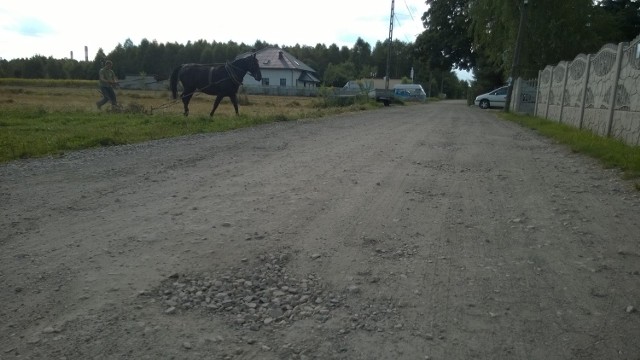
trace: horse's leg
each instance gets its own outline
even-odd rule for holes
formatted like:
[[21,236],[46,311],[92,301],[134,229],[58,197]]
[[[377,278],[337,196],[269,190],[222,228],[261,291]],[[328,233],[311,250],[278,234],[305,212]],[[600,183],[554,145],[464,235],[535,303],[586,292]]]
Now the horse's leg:
[[188,105],[193,94],[193,91],[187,92],[187,90],[186,90],[181,94],[181,98],[184,106],[184,116],[188,116],[189,112]]
[[211,118],[219,105],[224,96],[222,95],[217,95],[216,100],[215,98],[214,104],[212,110],[210,114],[210,116]]
[[239,115],[238,106],[237,95],[235,94],[233,94],[229,96],[234,107],[236,115]]

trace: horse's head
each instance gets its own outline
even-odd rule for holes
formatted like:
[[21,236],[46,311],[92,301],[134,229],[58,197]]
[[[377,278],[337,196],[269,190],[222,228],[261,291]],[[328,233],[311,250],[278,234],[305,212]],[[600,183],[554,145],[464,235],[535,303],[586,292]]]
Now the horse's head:
[[258,60],[255,53],[254,52],[251,56],[247,57],[246,61],[247,65],[247,70],[252,77],[257,81],[261,81],[262,79],[261,73]]

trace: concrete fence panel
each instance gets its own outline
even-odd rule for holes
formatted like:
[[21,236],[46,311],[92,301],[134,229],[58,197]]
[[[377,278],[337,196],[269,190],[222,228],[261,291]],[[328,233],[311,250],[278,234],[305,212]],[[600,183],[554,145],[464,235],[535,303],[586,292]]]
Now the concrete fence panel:
[[556,66],[555,66],[552,72],[552,79],[550,90],[548,107],[549,107],[547,118],[562,122],[562,114],[565,88],[566,86],[567,62],[561,62]]
[[603,136],[607,136],[607,130],[608,116],[611,105],[611,97],[615,82],[614,75],[614,68],[616,61],[617,46],[611,44],[607,44],[601,48],[599,52],[593,56],[589,74],[589,82],[587,86],[587,95],[585,101],[585,109],[583,123],[583,128],[590,130],[596,134]]
[[586,90],[585,86],[588,78],[588,55],[580,54],[568,65],[567,81],[564,93],[563,106],[563,117],[562,122],[565,124],[580,128],[581,124],[582,110],[584,102],[584,94]]
[[621,62],[619,79],[617,83],[616,93],[612,123],[611,136],[622,139],[625,143],[640,145],[640,35],[630,44],[623,49]]
[[536,100],[536,110],[535,115],[541,117],[547,118],[548,110],[549,98],[551,82],[551,75],[553,71],[553,67],[548,65],[545,69],[539,72],[538,86]]
[[535,115],[544,118],[591,131],[597,135],[614,137],[630,145],[640,146],[640,35],[632,43],[606,44],[595,54],[580,54],[571,62],[561,62],[554,66],[549,65],[539,72],[535,111]]

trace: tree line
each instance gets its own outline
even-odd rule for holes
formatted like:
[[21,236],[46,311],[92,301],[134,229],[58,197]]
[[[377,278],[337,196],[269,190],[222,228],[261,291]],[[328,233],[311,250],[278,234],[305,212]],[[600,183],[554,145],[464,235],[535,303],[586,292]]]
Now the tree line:
[[100,68],[107,58],[114,62],[114,70],[119,78],[129,75],[153,75],[158,80],[167,79],[175,67],[184,63],[222,64],[233,59],[240,54],[268,47],[278,47],[288,52],[315,70],[323,86],[343,87],[347,81],[362,78],[382,78],[386,75],[387,57],[389,53],[389,68],[390,78],[409,79],[413,68],[414,82],[424,84],[433,83],[433,90],[436,94],[444,84],[449,91],[449,96],[460,97],[464,95],[466,83],[459,81],[452,71],[432,71],[416,60],[412,43],[394,40],[389,48],[389,40],[375,42],[374,47],[359,37],[352,47],[320,44],[313,46],[296,45],[292,46],[281,46],[258,40],[252,45],[230,41],[226,43],[202,40],[185,44],[171,43],[161,43],[144,39],[136,46],[129,38],[107,54],[100,48],[92,61],[80,61],[68,59],[57,59],[36,55],[27,59],[0,60],[0,77],[28,78],[35,79],[79,79],[96,80]]
[[0,77],[59,79],[97,79],[99,69],[107,58],[114,61],[116,74],[122,79],[125,75],[154,75],[158,80],[167,79],[174,68],[183,63],[222,63],[232,60],[239,54],[271,46],[282,48],[315,70],[323,86],[342,87],[347,81],[360,78],[381,78],[386,74],[388,54],[390,78],[409,78],[413,68],[414,82],[422,84],[431,94],[446,93],[448,97],[458,98],[465,96],[468,84],[456,77],[454,69],[471,71],[474,77],[473,90],[492,88],[504,84],[512,73],[514,51],[522,11],[526,11],[520,59],[515,75],[527,78],[537,78],[537,72],[547,65],[573,59],[577,54],[597,52],[603,44],[634,40],[640,33],[640,0],[628,0],[426,0],[428,9],[421,17],[425,30],[412,42],[393,41],[389,47],[389,40],[379,41],[372,45],[359,38],[352,47],[322,44],[286,46],[271,44],[258,40],[253,44],[199,40],[185,44],[156,42],[144,39],[137,45],[128,39],[107,54],[100,48],[92,61],[57,59],[37,55],[26,59],[0,60]]

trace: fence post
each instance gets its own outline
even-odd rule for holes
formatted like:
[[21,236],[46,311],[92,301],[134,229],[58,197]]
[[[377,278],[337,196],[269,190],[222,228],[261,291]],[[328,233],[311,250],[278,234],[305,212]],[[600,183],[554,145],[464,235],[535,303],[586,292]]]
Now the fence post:
[[538,115],[538,106],[539,102],[538,102],[540,95],[541,95],[539,91],[541,83],[541,77],[542,71],[539,70],[538,73],[537,81],[536,86],[536,97],[534,109],[534,117],[537,117]]
[[590,78],[591,55],[592,54],[588,54],[586,61],[587,62],[586,67],[586,72],[582,92],[581,107],[580,111],[579,120],[579,129],[582,129],[583,125],[584,114],[585,112],[587,95],[589,78]]
[[552,90],[553,80],[554,75],[553,77],[554,68],[556,67],[552,67],[549,82],[549,86],[547,94],[546,105],[545,115],[544,118],[547,119],[548,119],[548,113],[550,104],[549,103],[550,95]]
[[617,93],[618,78],[619,78],[621,70],[621,66],[623,54],[624,43],[619,43],[617,51],[615,69],[614,77],[612,87],[610,106],[608,117],[607,128],[607,132],[606,130],[607,137],[610,137],[611,135],[612,126],[615,109],[615,104]]
[[567,82],[569,63],[565,63],[565,70],[563,82],[562,91],[560,99],[560,111],[558,123],[562,123],[564,106],[564,101],[567,83]]

